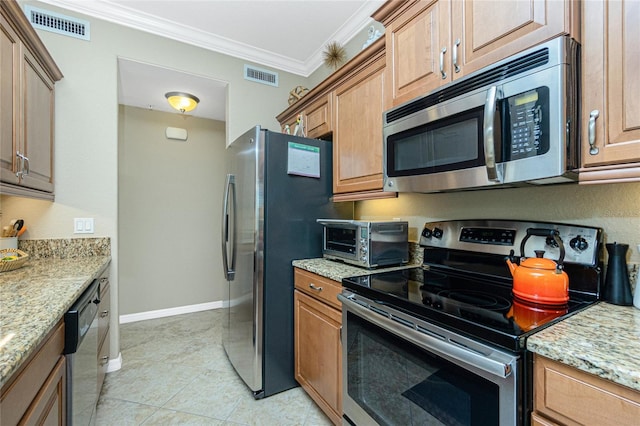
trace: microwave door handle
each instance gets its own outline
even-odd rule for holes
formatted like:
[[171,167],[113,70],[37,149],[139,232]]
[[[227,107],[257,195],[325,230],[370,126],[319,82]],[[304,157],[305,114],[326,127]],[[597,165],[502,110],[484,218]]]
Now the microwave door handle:
[[500,179],[496,165],[495,156],[494,124],[497,98],[497,86],[491,86],[488,91],[485,102],[484,113],[483,136],[485,160],[488,180],[495,182],[500,182]]

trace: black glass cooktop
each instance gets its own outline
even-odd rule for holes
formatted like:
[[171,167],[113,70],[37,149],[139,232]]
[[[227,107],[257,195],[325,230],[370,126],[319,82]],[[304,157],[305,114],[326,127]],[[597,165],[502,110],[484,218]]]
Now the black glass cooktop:
[[572,296],[567,304],[558,306],[538,305],[514,299],[511,289],[511,279],[506,277],[493,277],[489,279],[445,270],[427,270],[420,267],[398,271],[379,273],[343,279],[343,286],[353,293],[359,294],[382,305],[386,305],[452,330],[514,351],[522,350],[527,336],[549,325],[570,314],[582,309],[594,302],[595,298],[583,298]]

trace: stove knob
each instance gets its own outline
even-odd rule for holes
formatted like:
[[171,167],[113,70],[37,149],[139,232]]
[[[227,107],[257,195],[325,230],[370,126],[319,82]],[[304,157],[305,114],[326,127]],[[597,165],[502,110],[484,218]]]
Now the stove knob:
[[423,299],[423,304],[429,306],[433,305],[432,304],[432,300],[431,297],[427,296],[426,295]]
[[558,247],[558,244],[556,240],[552,237],[546,237],[546,245],[551,247],[556,248]]
[[440,301],[436,301],[433,303],[433,307],[437,309],[442,309],[443,307],[442,303]]
[[586,250],[589,246],[588,242],[580,235],[579,235],[571,239],[569,243],[571,248],[575,249],[574,250],[582,252],[582,251]]
[[431,238],[432,234],[432,231],[430,229],[426,228],[424,228],[421,235],[426,238]]
[[443,236],[443,230],[439,228],[435,227],[433,231],[433,236],[436,238],[441,239]]

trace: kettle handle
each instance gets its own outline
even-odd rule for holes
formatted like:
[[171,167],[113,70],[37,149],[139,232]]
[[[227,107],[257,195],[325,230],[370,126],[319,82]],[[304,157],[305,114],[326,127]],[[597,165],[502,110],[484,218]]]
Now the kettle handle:
[[559,235],[559,231],[555,229],[541,228],[528,228],[526,232],[527,234],[522,240],[520,245],[521,257],[525,257],[524,248],[527,240],[532,236],[551,237],[555,240],[558,245],[560,251],[559,258],[557,262],[558,266],[558,269],[562,269],[563,265],[563,261],[565,256],[565,249],[562,241]]

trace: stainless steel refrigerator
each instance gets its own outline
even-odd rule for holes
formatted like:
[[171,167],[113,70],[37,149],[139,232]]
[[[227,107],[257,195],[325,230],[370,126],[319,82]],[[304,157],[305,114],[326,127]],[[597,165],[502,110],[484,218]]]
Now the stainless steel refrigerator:
[[322,227],[316,222],[316,218],[353,218],[353,203],[332,203],[332,144],[328,141],[308,139],[269,131],[256,126],[234,141],[226,150],[227,177],[223,203],[222,246],[223,268],[227,282],[226,291],[223,345],[230,361],[239,375],[252,391],[255,398],[262,398],[297,386],[294,376],[293,315],[293,259],[322,257]]

